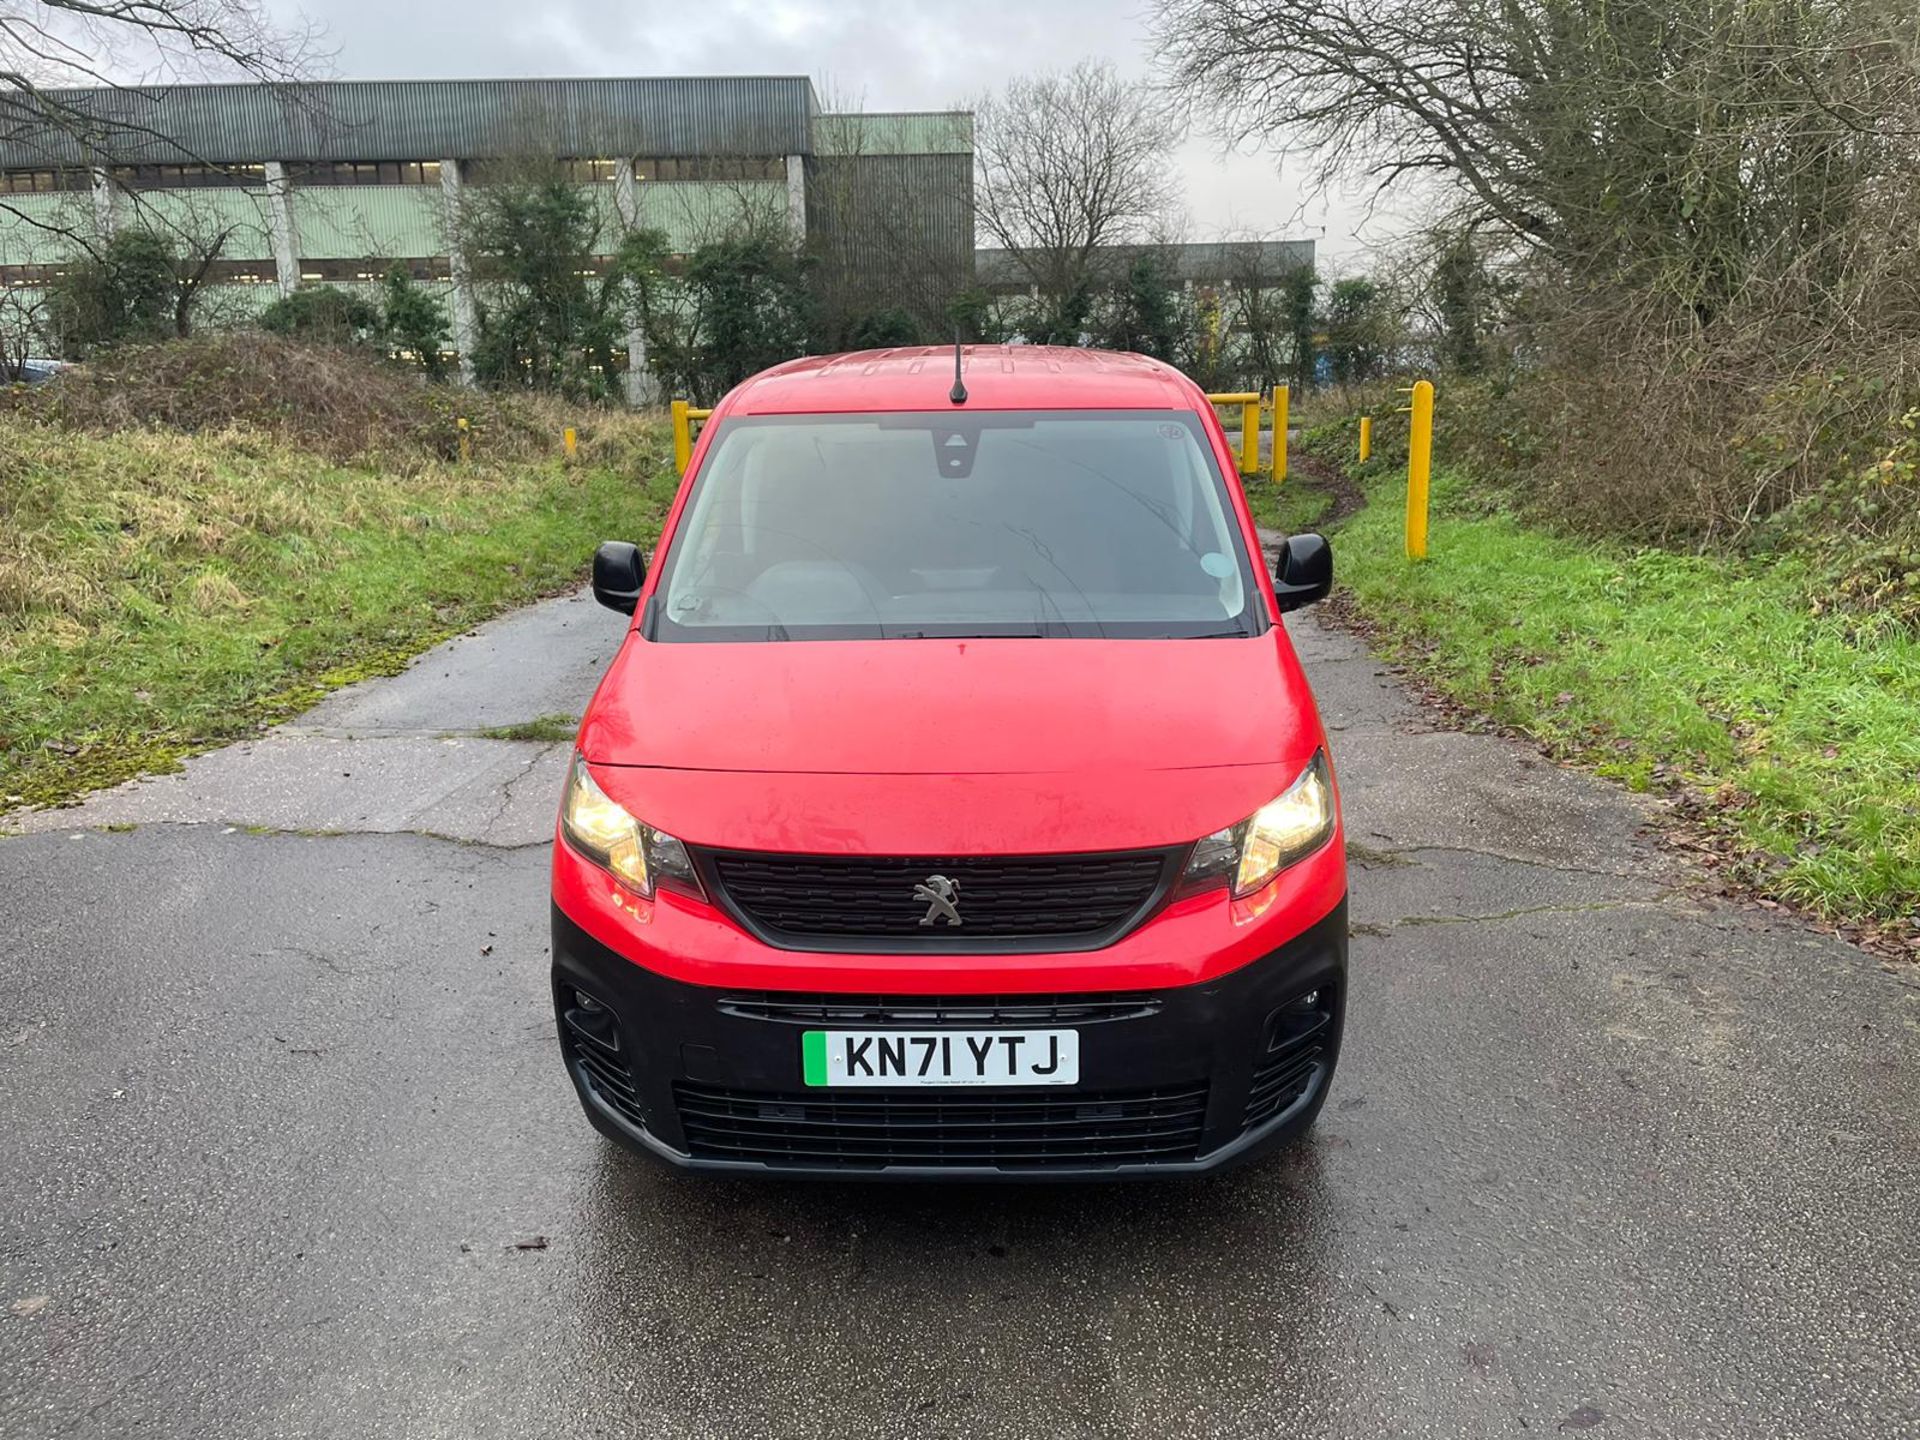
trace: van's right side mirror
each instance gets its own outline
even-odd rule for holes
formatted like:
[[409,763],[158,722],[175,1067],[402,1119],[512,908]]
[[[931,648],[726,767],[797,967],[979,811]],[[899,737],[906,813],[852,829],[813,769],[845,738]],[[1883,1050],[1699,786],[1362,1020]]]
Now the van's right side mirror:
[[1279,608],[1283,613],[1301,609],[1326,597],[1333,584],[1333,559],[1330,545],[1322,535],[1315,533],[1290,535],[1275,562],[1275,592]]
[[630,615],[636,610],[645,579],[645,560],[638,547],[628,542],[606,541],[597,548],[593,561],[592,586],[595,598],[602,606]]

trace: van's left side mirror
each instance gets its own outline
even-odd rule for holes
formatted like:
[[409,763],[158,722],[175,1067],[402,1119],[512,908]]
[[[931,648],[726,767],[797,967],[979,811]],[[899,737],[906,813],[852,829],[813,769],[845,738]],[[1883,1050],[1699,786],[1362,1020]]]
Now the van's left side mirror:
[[645,578],[645,559],[638,547],[628,542],[606,541],[597,548],[593,561],[592,586],[595,599],[606,608],[632,615],[638,605]]
[[1317,532],[1290,535],[1276,560],[1275,569],[1277,602],[1282,613],[1297,610],[1325,598],[1331,590],[1333,579],[1333,559],[1330,544]]

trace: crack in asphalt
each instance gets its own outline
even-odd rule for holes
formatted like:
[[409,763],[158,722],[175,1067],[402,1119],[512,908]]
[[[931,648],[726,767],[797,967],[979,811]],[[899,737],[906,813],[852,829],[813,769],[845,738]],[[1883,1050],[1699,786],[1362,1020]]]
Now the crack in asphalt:
[[[1400,857],[1431,852],[1471,855],[1516,865],[1568,874],[1657,883],[1641,872],[1560,863],[1484,848],[1454,844],[1424,843],[1376,848],[1353,845],[1350,841],[1349,852],[1362,866],[1370,858],[1380,863],[1390,864]],[[1671,887],[1664,887],[1663,894],[1678,893]]]
[[1482,914],[1446,914],[1405,916],[1395,921],[1375,923],[1389,929],[1424,926],[1469,924],[1497,922],[1541,914],[1573,914],[1635,909],[1660,909],[1675,892],[1667,892],[1647,900],[1626,899],[1516,907],[1505,911]]
[[480,831],[480,843],[487,843],[486,839],[505,816],[514,799],[514,788],[526,779],[531,773],[558,745],[542,747],[531,756],[518,774],[508,779],[501,785],[499,804]]
[[[278,826],[214,817],[204,819],[148,821],[133,825],[76,825],[70,830],[36,832],[40,835],[65,834],[77,839],[82,833],[94,835],[122,834],[149,829],[197,830],[217,825],[227,831],[255,837],[285,837],[327,840],[377,838],[420,837],[466,848],[504,852],[514,852],[541,848],[553,843],[550,835],[527,841],[502,841],[458,835],[427,828],[392,829]],[[0,834],[0,839],[31,839],[33,834]],[[525,777],[516,776],[513,784]],[[497,814],[488,827],[497,822]]]

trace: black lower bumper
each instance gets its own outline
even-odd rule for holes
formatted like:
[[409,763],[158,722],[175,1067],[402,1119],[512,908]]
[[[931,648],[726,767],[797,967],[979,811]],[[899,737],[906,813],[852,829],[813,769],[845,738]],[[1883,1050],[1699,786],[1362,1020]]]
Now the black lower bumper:
[[[718,1172],[843,1178],[1092,1179],[1207,1172],[1247,1159],[1310,1125],[1325,1098],[1340,1048],[1346,986],[1347,928],[1344,901],[1325,919],[1259,961],[1210,982],[1168,990],[1064,995],[921,997],[731,991],[673,982],[623,958],[553,910],[553,985],[563,1055],[587,1115],[603,1133],[680,1167]],[[803,1084],[801,1034],[820,1028],[898,1030],[1072,1028],[1080,1034],[1080,1081],[1075,1087],[824,1090]]]

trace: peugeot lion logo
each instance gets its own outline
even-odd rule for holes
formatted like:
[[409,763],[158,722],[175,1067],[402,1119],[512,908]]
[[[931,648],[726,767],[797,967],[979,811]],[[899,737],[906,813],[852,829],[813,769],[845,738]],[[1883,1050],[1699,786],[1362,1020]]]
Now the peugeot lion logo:
[[941,917],[956,927],[963,923],[957,910],[958,882],[941,875],[932,875],[926,882],[917,884],[914,889],[914,899],[928,903],[927,914],[918,922],[922,926],[933,926]]

